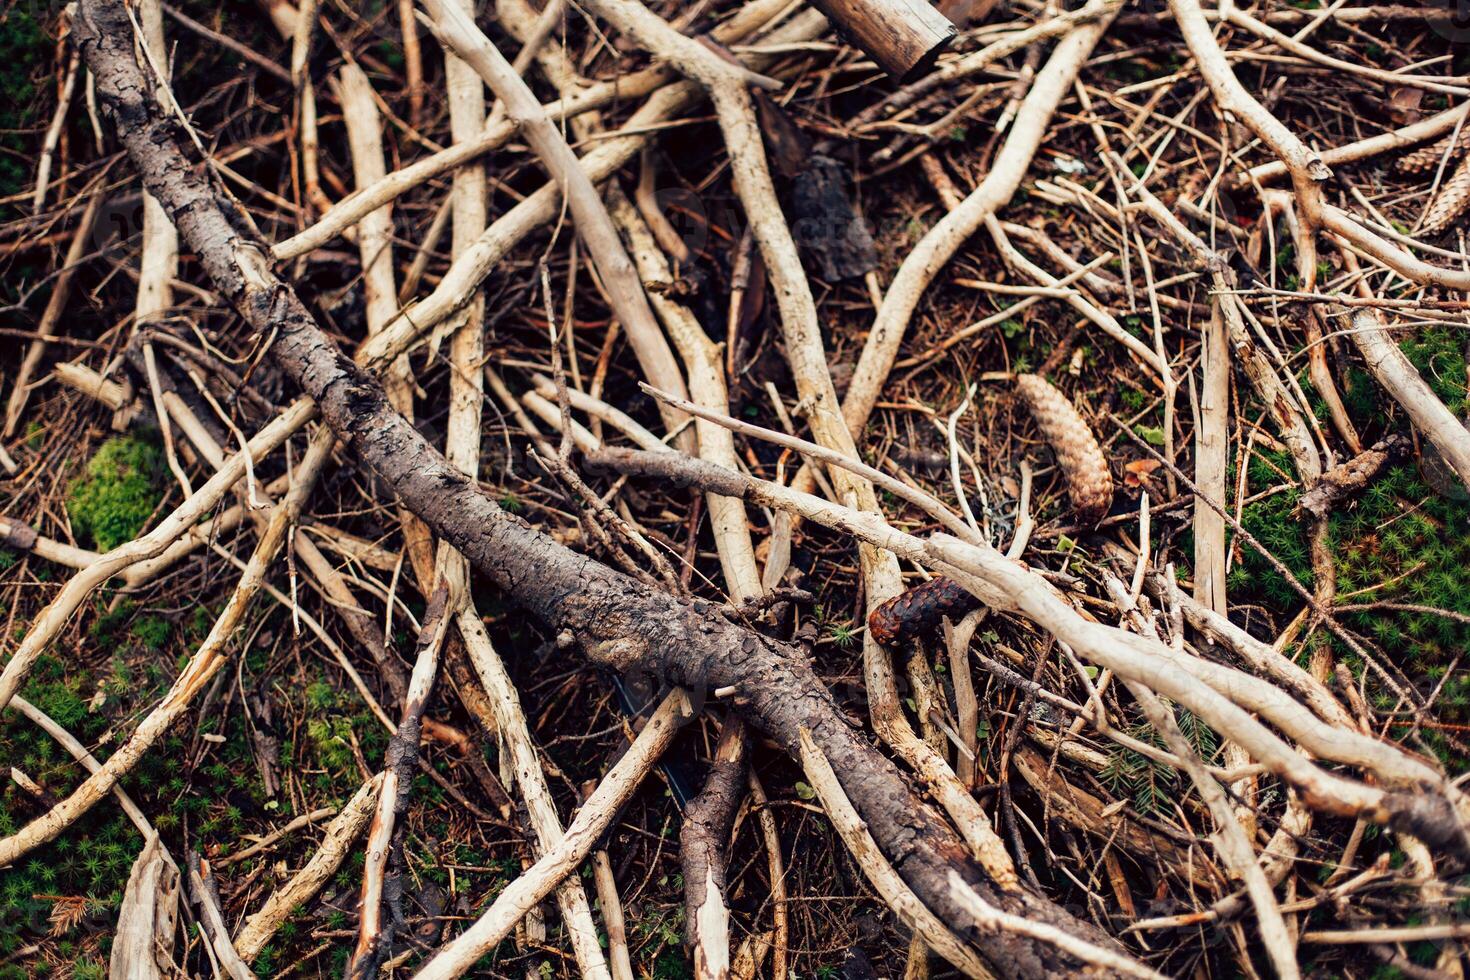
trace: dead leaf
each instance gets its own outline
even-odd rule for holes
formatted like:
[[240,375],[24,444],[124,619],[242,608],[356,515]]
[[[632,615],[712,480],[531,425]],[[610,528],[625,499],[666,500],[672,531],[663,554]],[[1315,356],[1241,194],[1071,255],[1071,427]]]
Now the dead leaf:
[[984,20],[996,6],[999,0],[942,0],[938,5],[941,12],[961,29]]
[[1150,475],[1162,465],[1157,460],[1147,459],[1138,459],[1124,465],[1124,482],[1127,487],[1146,487],[1150,485]]
[[1391,88],[1387,102],[1387,111],[1394,123],[1400,126],[1408,125],[1418,121],[1421,115],[1420,109],[1424,94],[1420,89],[1402,86]]

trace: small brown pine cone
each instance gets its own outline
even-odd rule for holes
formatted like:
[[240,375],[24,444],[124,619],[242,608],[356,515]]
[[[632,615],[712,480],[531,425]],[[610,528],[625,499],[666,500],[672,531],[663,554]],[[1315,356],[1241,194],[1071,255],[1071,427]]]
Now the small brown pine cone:
[[1450,177],[1445,180],[1427,211],[1418,233],[1426,235],[1436,234],[1450,227],[1465,211],[1470,202],[1470,157],[1465,157]]
[[934,628],[944,616],[957,620],[980,606],[980,601],[952,580],[941,576],[913,587],[882,604],[869,615],[868,629],[879,643],[888,645],[920,635]]
[[1067,483],[1070,500],[1081,523],[1093,525],[1106,515],[1111,506],[1114,484],[1107,460],[1090,428],[1066,396],[1040,375],[1022,374],[1016,377],[1017,391],[1028,406],[1040,432],[1055,453]]
[[1413,150],[1400,157],[1395,166],[1402,173],[1424,173],[1436,170],[1451,144],[1451,138],[1455,139],[1455,146],[1450,155],[1452,159],[1466,152],[1470,147],[1470,125],[1464,125],[1457,137],[1447,136],[1430,145]]

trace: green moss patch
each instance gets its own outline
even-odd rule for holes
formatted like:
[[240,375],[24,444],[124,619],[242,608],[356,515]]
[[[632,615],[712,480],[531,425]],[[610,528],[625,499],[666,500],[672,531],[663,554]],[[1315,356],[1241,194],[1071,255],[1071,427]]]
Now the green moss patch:
[[157,444],[138,436],[113,437],[103,443],[87,465],[84,473],[71,484],[66,504],[75,533],[105,552],[138,536],[162,499],[162,454]]

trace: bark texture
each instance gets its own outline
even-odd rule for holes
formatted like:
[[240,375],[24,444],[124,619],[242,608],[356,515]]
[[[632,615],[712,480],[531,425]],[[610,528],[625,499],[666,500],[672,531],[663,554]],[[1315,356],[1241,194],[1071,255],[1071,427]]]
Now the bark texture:
[[842,34],[873,57],[888,73],[901,79],[912,78],[927,70],[957,34],[955,26],[926,0],[813,0],[812,4],[832,21]]
[[1413,447],[1406,438],[1392,435],[1326,472],[1317,483],[1298,500],[1297,508],[1320,519],[1327,517],[1338,504],[1364,489],[1386,464],[1395,459],[1407,456]]
[[996,889],[934,809],[917,798],[897,768],[851,725],[799,650],[724,619],[715,603],[654,592],[587,556],[573,552],[501,509],[470,479],[453,467],[388,403],[382,386],[345,356],[315,323],[296,295],[272,270],[265,245],[252,238],[229,196],[183,153],[180,127],[160,110],[136,60],[126,8],[106,0],[84,0],[73,33],[95,78],[98,98],[149,190],[162,203],[223,298],[262,336],[273,335],[272,358],[318,405],[322,416],[362,461],[438,534],[456,547],[506,595],[580,645],[591,660],[618,671],[643,671],[696,691],[731,687],[738,710],[796,758],[806,729],[840,776],[847,793],[890,862],[931,909],[1007,975],[1038,978],[1080,973],[1080,962],[1046,941],[981,925],[951,891],[949,875],[956,871],[987,903],[1110,947],[1111,939],[1034,892]]

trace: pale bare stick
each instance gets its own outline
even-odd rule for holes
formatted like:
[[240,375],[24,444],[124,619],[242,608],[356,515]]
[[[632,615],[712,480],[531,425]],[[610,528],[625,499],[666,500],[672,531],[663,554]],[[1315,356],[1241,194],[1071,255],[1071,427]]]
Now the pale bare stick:
[[[691,311],[664,291],[660,289],[650,292],[650,300],[685,365],[691,400],[716,412],[728,414],[729,406],[722,354]],[[761,595],[762,589],[744,503],[713,495],[707,495],[710,522],[727,589],[736,603]],[[647,283],[673,283],[673,274],[648,225],[619,189],[608,194],[613,215],[628,236],[640,274]],[[733,438],[727,428],[696,418],[695,429],[700,457],[728,467],[738,466]]]
[[1121,5],[1117,0],[1091,0],[1076,11],[1063,12],[1026,28],[1009,32],[979,50],[968,53],[940,65],[933,71],[906,85],[857,114],[849,124],[852,129],[859,131],[874,124],[886,113],[892,113],[912,105],[925,95],[981,73],[999,60],[1037,43],[1066,33],[1078,26],[1115,13]]
[[[238,527],[247,516],[247,506],[236,504],[213,517],[190,526],[155,557],[139,561],[124,568],[119,575],[128,589],[139,588],[195,551]],[[122,386],[105,378],[86,366],[69,362],[55,365],[52,372],[55,379],[115,410],[121,408],[126,397]],[[95,552],[69,546],[38,536],[31,545],[15,544],[49,560],[80,571],[102,557]],[[352,555],[368,563],[381,562],[379,551],[370,543],[333,529],[328,535],[334,548],[351,550]],[[208,443],[194,445],[217,470],[225,464],[224,454],[210,436]],[[277,496],[289,487],[289,475],[282,475],[260,490],[267,498]],[[213,446],[216,454],[210,455],[205,446]],[[0,527],[0,538],[9,533]]]
[[[659,289],[648,290],[648,299],[678,349],[694,397],[722,412],[729,410],[721,355],[691,311]],[[707,494],[711,523],[727,589],[736,602],[761,594],[761,584],[743,503]],[[696,971],[704,975],[728,962],[728,914],[721,890],[714,881],[700,882],[686,870],[686,895],[701,911],[690,916],[695,940]],[[645,218],[630,203],[615,182],[607,190],[610,213],[628,237],[638,273],[645,283],[668,283],[674,280],[666,258]],[[572,96],[578,83],[576,73],[563,48],[536,31],[558,7],[550,3],[541,18],[534,18],[528,5],[517,0],[501,0],[497,7],[503,21],[518,22],[527,33],[525,45],[541,44],[543,71],[564,97]],[[536,382],[540,395],[561,400],[619,428],[646,449],[665,450],[663,443],[621,412],[592,397],[538,375]],[[721,427],[695,423],[699,456],[728,465],[737,465],[731,433]],[[615,907],[606,915],[613,972],[631,973],[626,942],[613,943],[614,926],[621,930],[621,907]],[[592,135],[598,116],[593,112],[570,121],[575,134],[584,139]],[[603,900],[617,902],[615,882],[599,869],[599,891],[609,893]],[[727,732],[733,739],[741,729],[738,720],[727,720]],[[665,235],[663,250],[680,245],[671,235]],[[563,422],[558,411],[554,418],[537,411],[555,426]],[[648,147],[643,152],[645,174],[650,173]],[[525,59],[525,48],[515,62],[518,69]],[[538,409],[527,392],[526,403],[534,411]],[[566,918],[566,898],[559,893]],[[687,249],[677,256],[687,260]]]
[[[357,223],[362,216],[438,175],[501,146],[515,135],[516,125],[508,119],[490,119],[482,133],[469,143],[457,143],[388,175],[382,180],[341,200],[313,226],[272,246],[272,255],[280,261],[295,258],[321,246]],[[641,97],[669,88],[669,71],[656,67],[620,76],[543,106],[543,111],[553,122],[561,122],[608,105],[617,100]],[[780,0],[754,0],[712,30],[711,35],[719,43],[731,43],[752,32],[788,5]],[[813,13],[782,30],[781,39],[802,40],[825,31],[825,21]]]
[[1470,88],[1465,85],[1465,76],[1436,77],[1395,72],[1339,59],[1323,53],[1276,29],[1234,6],[1225,9],[1225,20],[1300,58],[1335,69],[1345,74],[1355,75],[1378,82],[1460,97],[1470,95]]
[[[134,329],[164,316],[172,303],[172,282],[178,272],[178,233],[157,200],[144,191],[142,241],[138,285],[138,296],[135,308]],[[162,13],[160,0],[143,0],[138,6],[139,19],[143,29],[143,41],[148,47],[153,63],[161,65],[167,73],[168,59],[163,30]]]
[[[623,910],[610,860],[605,849],[599,849],[593,853],[593,872],[600,913],[604,923],[608,944],[608,962],[613,980],[636,980],[628,948],[627,934]],[[593,782],[587,789],[588,793],[595,786]]]
[[[1466,486],[1470,486],[1470,432],[1433,392],[1388,332],[1383,312],[1370,306],[1352,311],[1351,329],[1346,332],[1363,357],[1365,364],[1376,380],[1403,409],[1413,424],[1437,449]],[[1342,254],[1345,268],[1355,273],[1359,267],[1351,252],[1344,250]],[[1361,282],[1360,294],[1373,295],[1366,282]]]
[[1020,106],[1005,141],[984,180],[962,203],[933,227],[907,255],[886,292],[852,378],[842,409],[849,430],[859,433],[866,424],[899,351],[905,330],[927,286],[954,254],[985,221],[1013,197],[1046,133],[1051,119],[1093,49],[1118,11],[1111,7],[1096,20],[1073,28],[1057,45]]
[[[496,13],[509,32],[522,44],[512,63],[518,75],[524,75],[533,60],[547,61],[548,48],[561,46],[550,44],[552,34],[563,21],[566,13],[566,0],[547,0],[539,13],[526,2],[509,3],[497,0]],[[568,96],[592,84],[573,73],[566,77],[571,84],[565,87],[560,80],[552,80],[561,93]]]
[[[357,226],[365,297],[368,338],[378,336],[399,313],[393,256],[393,223],[391,206],[387,205],[366,214]],[[338,92],[349,139],[355,182],[359,188],[373,184],[385,177],[386,169],[381,132],[381,119],[369,79],[356,64],[349,62],[338,71]],[[399,517],[410,562],[421,590],[434,589],[434,551],[430,531],[420,519],[400,506]],[[414,419],[414,383],[407,355],[399,355],[383,369],[385,388],[392,406],[407,419]]]
[[362,832],[371,818],[382,779],[381,773],[361,786],[325,829],[322,843],[305,866],[271,895],[257,912],[248,917],[234,937],[234,946],[246,962],[253,961],[283,922],[290,917],[296,907],[310,900],[340,866],[353,842]]
[[[842,419],[831,379],[812,292],[774,190],[761,134],[747,87],[750,78],[706,47],[679,33],[636,0],[589,0],[588,7],[707,90],[714,105],[731,163],[732,178],[771,278],[798,396],[810,406],[808,420],[817,443],[850,459],[859,456],[852,435]],[[976,856],[1002,885],[1014,882],[1015,869],[983,809],[964,788],[943,756],[916,735],[902,711],[889,653],[869,635],[864,636],[864,662],[870,712],[877,730],[932,787]],[[874,607],[903,590],[896,558],[877,549],[859,549],[869,607]],[[880,512],[871,482],[841,468],[833,471],[834,485],[845,499],[850,493],[860,508],[877,516]]]
[[398,814],[406,813],[417,761],[421,722],[438,673],[440,658],[452,619],[447,586],[440,584],[431,596],[419,636],[414,665],[403,703],[400,721],[386,749],[376,808],[369,832],[360,893],[358,938],[347,968],[348,976],[374,976],[390,945],[394,934],[384,917],[385,881],[393,851],[401,853],[403,828],[398,824]]
[[[1461,794],[1434,769],[1390,743],[1328,725],[1275,684],[1239,670],[1168,649],[1156,642],[1081,618],[1044,578],[982,542],[966,541],[941,533],[922,540],[893,528],[875,516],[772,483],[675,454],[612,450],[596,454],[595,464],[626,472],[681,480],[768,507],[787,510],[949,575],[987,604],[1000,611],[1018,612],[1056,636],[1080,655],[1123,678],[1137,679],[1189,708],[1217,730],[1230,732],[1265,767],[1299,789],[1310,806],[1330,812],[1360,814],[1381,822],[1412,824],[1444,846],[1466,848],[1462,828],[1470,812]],[[1253,716],[1258,714],[1317,757],[1364,768],[1405,792],[1365,785],[1322,770]]]
[[[680,264],[687,263],[690,258],[690,249],[668,218],[659,202],[656,187],[659,159],[654,147],[644,147],[639,166],[639,178],[635,188],[634,201],[646,227],[657,242],[660,249],[673,261]],[[626,223],[619,219],[619,223],[626,229]]]
[[225,857],[216,859],[215,863],[222,867],[244,860],[264,852],[277,842],[296,831],[312,824],[335,816],[338,811],[335,807],[324,807],[299,815],[278,829],[260,838],[250,845]]
[[[60,632],[72,614],[91,593],[115,574],[142,560],[158,556],[215,506],[245,474],[245,463],[241,454],[236,454],[187,501],[161,521],[153,530],[99,557],[97,561],[70,579],[57,595],[32,621],[25,637],[0,674],[0,709],[7,705],[36,659]],[[256,434],[248,444],[251,456],[259,458],[278,447],[294,432],[316,415],[316,406],[303,398],[295,403]]]
[[1334,945],[1345,943],[1401,943],[1454,939],[1470,939],[1470,923],[1443,923],[1430,925],[1340,930],[1315,930],[1302,933],[1302,943]]
[[[396,701],[402,701],[406,684],[397,661],[388,651],[381,636],[345,577],[308,536],[294,533],[290,537],[292,550],[315,582],[331,608],[341,617],[349,632],[373,658]],[[226,460],[224,451],[183,400],[170,390],[163,399],[166,412],[178,425],[200,456],[217,470],[224,468]],[[259,532],[263,533],[270,519],[261,509],[273,505],[272,497],[290,487],[289,473],[262,490],[257,487],[239,493],[238,513],[250,516]],[[213,542],[211,535],[200,524],[153,562],[157,563],[176,556],[181,546],[197,541]],[[129,569],[128,573],[153,574],[155,570],[144,563]],[[441,735],[443,726],[431,719],[425,719],[425,728]],[[210,522],[223,528],[228,511]],[[338,650],[339,657],[350,676],[356,673]],[[297,619],[302,615],[292,602],[288,604]]]
[[[479,473],[483,376],[479,369],[484,353],[484,297],[478,289],[464,307],[450,342],[450,400],[446,430],[446,459],[473,479]],[[469,160],[454,171],[451,193],[451,257],[461,256],[483,234],[487,220],[487,193],[484,166]],[[484,125],[485,101],[483,84],[473,68],[452,55],[446,55],[445,66],[452,140],[456,146],[472,143]],[[462,556],[452,561],[446,545],[440,545],[439,567],[449,584],[453,596],[463,599],[469,571]],[[472,9],[472,0],[455,0],[467,10]]]
[[1321,200],[1320,183],[1330,177],[1331,172],[1316,152],[1308,147],[1257,100],[1236,77],[1197,0],[1170,0],[1170,9],[1182,35],[1220,109],[1237,119],[1265,142],[1284,164],[1294,184],[1309,227],[1316,228]]
[[[566,395],[570,407],[606,424],[626,436],[640,448],[652,451],[673,451],[658,436],[616,407],[575,389],[567,388]],[[558,397],[555,382],[546,375],[536,374],[532,376],[535,392],[527,392],[522,402],[544,417],[547,409],[559,415],[559,410],[553,402]],[[592,446],[602,442],[589,432]]]
[[[476,287],[454,322],[449,343],[449,402],[444,455],[450,464],[473,480],[480,474],[482,404],[484,396],[484,296]],[[484,233],[487,220],[487,190],[484,167],[477,161],[468,161],[454,172],[449,204],[452,219],[451,256],[458,260]],[[447,52],[445,58],[451,134],[455,147],[472,143],[486,126],[485,90],[482,81],[472,67]],[[455,626],[462,639],[448,647],[448,665],[457,695],[485,732],[499,732],[499,723],[488,697],[474,684],[463,630]],[[448,586],[451,616],[471,602],[469,565],[463,555],[446,542],[439,541],[435,558],[436,574]],[[474,5],[466,0],[456,0],[468,11]]]
[[[272,256],[282,261],[296,258],[324,245],[356,224],[365,215],[439,175],[450,171],[505,144],[515,133],[514,123],[504,120],[487,125],[480,135],[470,142],[455,144],[393,172],[371,185],[356,191],[336,204],[309,228],[272,246]],[[644,78],[620,79],[624,83],[631,82],[631,93],[611,83],[602,83],[574,97],[549,104],[545,108],[547,115],[558,122],[610,103],[620,93],[638,95],[651,93],[668,78],[665,73]]]
[[[33,212],[39,213],[43,207],[50,184],[51,170],[56,151],[70,108],[80,68],[80,52],[72,46],[67,62],[57,106],[43,138],[37,161],[37,176],[31,198],[31,207]],[[64,22],[70,18],[63,14],[63,33],[67,30]]]
[[1104,971],[1151,980],[1164,980],[1162,975],[1116,952],[1088,942],[1046,923],[1035,922],[990,906],[971,889],[958,874],[951,872],[951,883],[954,896],[977,921],[997,930],[1007,930],[1052,943],[1098,971]]
[[198,909],[197,923],[210,953],[216,976],[222,975],[234,980],[255,980],[255,976],[234,946],[227,930],[217,891],[208,864],[197,854],[191,851],[186,856],[184,878],[191,901]]
[[1470,292],[1470,270],[1435,265],[1424,261],[1360,222],[1350,213],[1329,204],[1323,207],[1321,215],[1321,228],[1337,236],[1353,250],[1414,282],[1425,285],[1433,285],[1462,292]]
[[[1227,300],[1212,297],[1210,318],[1201,328],[1200,379],[1198,389],[1190,386],[1198,408],[1195,436],[1195,480],[1202,490],[1221,500],[1226,499],[1229,450],[1230,386],[1231,362],[1224,317],[1219,306]],[[1195,507],[1192,522],[1194,537],[1194,596],[1202,605],[1223,616],[1227,613],[1225,521],[1209,507]]]
[[34,848],[55,838],[100,800],[124,776],[183,713],[218,670],[228,662],[227,646],[286,538],[286,534],[333,448],[336,438],[325,426],[316,433],[295,475],[296,480],[287,496],[274,508],[269,525],[259,539],[247,569],[213,627],[163,699],[98,771],[90,775],[65,800],[0,842],[0,865],[10,864]]
[[98,559],[97,553],[39,535],[32,527],[17,519],[0,517],[0,543],[15,550],[28,552],[51,562],[75,569],[83,569]]
[[[471,662],[494,708],[504,751],[508,753],[527,811],[533,835],[532,850],[538,858],[551,852],[563,842],[564,832],[516,689],[477,612],[471,603],[456,618]],[[593,978],[610,978],[609,966],[601,950],[586,893],[580,880],[572,875],[557,887],[557,902],[570,935],[570,942],[582,976]]]
[[83,364],[72,362],[59,362],[52,367],[52,375],[59,383],[78,391],[96,400],[105,406],[114,410],[122,408],[127,396],[124,387],[120,384],[107,378]]
[[446,980],[463,975],[483,955],[500,942],[531,909],[577,868],[597,843],[621,806],[627,801],[673,739],[689,709],[685,692],[677,689],[665,697],[631,745],[576,814],[560,844],[549,851],[509,885],[464,933],[443,947],[417,974],[418,980]]
[[990,978],[994,976],[971,946],[954,934],[911,890],[885,857],[847,796],[829,761],[808,734],[803,730],[800,749],[802,767],[834,827],[866,878],[888,905],[928,946],[971,978]]
[[424,89],[423,59],[418,27],[412,0],[398,0],[397,7],[403,46],[405,76],[404,84],[409,102],[409,124],[417,129],[423,126]]
[[[1077,288],[1067,288],[1061,298],[1075,310],[1101,329],[1106,335],[1123,346],[1146,367],[1167,382],[1170,376],[1168,365],[1160,355],[1145,343],[1127,332],[1112,315],[1085,297]],[[1021,274],[1044,287],[1055,288],[1062,282],[1031,261],[1012,243],[993,212],[984,216],[983,223],[991,235],[1006,264]]]
[[[383,333],[365,342],[356,355],[359,364],[373,371],[398,353],[410,349],[422,335],[456,311],[501,258],[538,227],[555,219],[560,212],[560,189],[556,183],[547,184],[505,213],[451,266],[432,293],[397,317]],[[593,183],[603,181],[633,158],[648,140],[649,129],[698,103],[702,93],[697,86],[683,81],[658,89],[619,131],[607,135],[579,162]],[[812,11],[786,24],[774,35],[783,39],[804,39],[824,31],[826,22]]]
[[[293,24],[289,29],[277,22],[291,46],[291,79],[295,90],[303,189],[308,202],[319,212],[325,213],[334,206],[321,187],[320,142],[316,88],[308,64],[309,57],[318,18],[319,0],[302,0],[298,9],[293,10]],[[350,239],[355,238],[355,228],[343,232]]]
[[[355,181],[359,188],[375,184],[387,175],[381,134],[382,123],[369,79],[357,64],[347,63],[340,69],[336,82],[351,151]],[[379,334],[398,312],[397,292],[394,280],[393,228],[392,207],[386,204],[363,215],[357,226],[368,336]],[[411,373],[406,356],[399,356],[384,372],[384,383],[395,408],[412,419]]]
[[145,340],[143,347],[143,355],[145,370],[155,413],[161,434],[167,465],[179,485],[186,500],[193,495],[192,485],[178,457],[169,415],[164,406],[164,393],[152,344]]
[[[690,310],[659,288],[647,290],[649,301],[683,362],[691,399],[716,411],[728,414],[729,406],[721,353]],[[710,521],[728,592],[737,603],[762,592],[744,504],[708,495]],[[613,183],[606,193],[610,213],[628,239],[638,274],[646,284],[673,283],[674,276],[657,233],[638,209],[632,207],[620,187]],[[737,466],[734,444],[728,429],[696,421],[695,430],[699,456],[727,466]],[[541,37],[544,72],[565,98],[573,97],[576,79],[563,46]],[[601,409],[616,410],[577,391],[567,391],[573,406],[609,421],[646,448],[652,448],[622,413],[600,415]],[[532,21],[530,8],[518,0],[502,0],[498,6],[502,19],[513,25],[519,20],[530,33],[526,45],[537,39],[534,30],[540,21]],[[590,137],[594,115],[572,120],[573,129],[580,137]],[[556,388],[547,378],[537,378],[538,392],[552,398]]]
[[[17,694],[10,700],[16,709],[48,734],[90,773],[98,771],[102,765],[80,741],[46,713]],[[146,840],[157,832],[147,817],[121,786],[114,785],[111,791],[124,813]],[[163,852],[165,861],[174,867],[174,862],[165,848]]]
[[[1261,938],[1278,976],[1290,980],[1300,977],[1293,941],[1272,890],[1272,885],[1258,861],[1245,827],[1220,784],[1180,729],[1173,709],[1145,684],[1134,680],[1124,680],[1125,685],[1136,700],[1150,724],[1162,737],[1208,808],[1217,828],[1214,840],[1217,853],[1225,865],[1245,883],[1247,893],[1255,909]],[[1137,631],[1155,640],[1160,639],[1153,622],[1142,614],[1130,589],[1109,573],[1105,579],[1105,587],[1114,604]],[[1182,637],[1175,640],[1176,647],[1182,645]]]
[[[1329,166],[1355,162],[1396,149],[1402,148],[1440,136],[1455,129],[1470,111],[1470,100],[1403,127],[1324,151],[1320,155],[1323,163]],[[1241,186],[1269,182],[1287,174],[1287,167],[1281,160],[1275,160],[1252,168],[1237,178]]]
[[83,262],[92,241],[91,232],[104,195],[100,187],[91,193],[81,215],[61,268],[53,281],[49,297],[35,330],[35,337],[27,347],[16,373],[7,403],[3,438],[13,437],[23,415],[30,393],[32,380],[47,348],[48,340],[55,332],[69,299],[76,271]]
[[1332,174],[1319,153],[1309,147],[1255,98],[1236,77],[1197,0],[1168,0],[1177,24],[1219,108],[1241,122],[1276,154],[1291,178],[1298,216],[1304,228],[1297,238],[1299,267],[1303,272],[1304,288],[1313,288],[1316,268],[1316,235],[1323,230],[1333,232],[1376,260],[1415,281],[1465,291],[1470,290],[1470,272],[1429,265],[1358,223],[1346,212],[1325,203],[1321,186]]
[[[433,16],[432,28],[443,43],[478,72],[504,105],[509,119],[518,127],[554,180],[564,188],[577,228],[608,293],[608,297],[648,380],[681,394],[687,392],[679,368],[659,328],[632,263],[593,184],[577,158],[545,113],[529,87],[477,26],[456,5],[439,0],[426,0],[425,6]],[[678,415],[669,415],[664,421],[672,431],[682,422]]]
[[1151,590],[1163,601],[1177,603],[1188,625],[1215,641],[1226,646],[1257,671],[1274,679],[1328,723],[1349,731],[1361,731],[1357,724],[1324,684],[1274,646],[1256,639],[1229,620],[1227,616],[1178,591],[1177,584],[1166,581],[1160,574],[1148,578]]

